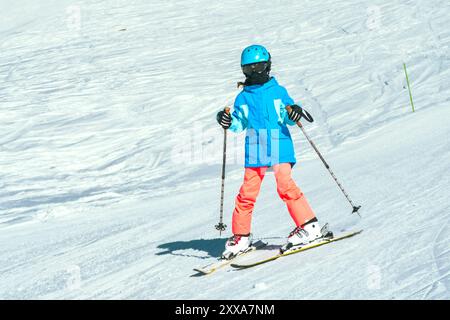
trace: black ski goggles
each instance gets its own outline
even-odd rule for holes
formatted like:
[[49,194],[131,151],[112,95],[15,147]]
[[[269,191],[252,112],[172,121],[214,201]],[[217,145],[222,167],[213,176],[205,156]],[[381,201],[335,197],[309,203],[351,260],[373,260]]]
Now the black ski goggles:
[[257,63],[250,64],[244,65],[242,66],[242,70],[245,75],[250,75],[255,72],[257,73],[261,73],[268,69],[270,66],[270,62],[259,62]]

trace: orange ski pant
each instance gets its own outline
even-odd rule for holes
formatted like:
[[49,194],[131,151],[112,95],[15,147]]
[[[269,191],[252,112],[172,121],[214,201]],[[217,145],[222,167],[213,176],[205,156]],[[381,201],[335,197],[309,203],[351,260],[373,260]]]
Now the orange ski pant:
[[[259,167],[257,168],[245,168],[244,181],[236,198],[235,207],[232,218],[232,232],[236,235],[246,235],[250,233],[252,215],[255,202],[260,190],[260,187],[268,167]],[[277,185],[277,191],[280,197],[286,204],[289,212],[296,225],[300,226],[304,224],[315,217],[315,215],[301,191],[291,177],[291,163],[281,163],[273,166],[275,176]]]

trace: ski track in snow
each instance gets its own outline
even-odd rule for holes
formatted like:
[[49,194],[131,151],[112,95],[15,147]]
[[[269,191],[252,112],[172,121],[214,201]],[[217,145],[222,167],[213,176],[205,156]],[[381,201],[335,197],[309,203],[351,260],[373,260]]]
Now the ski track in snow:
[[[192,2],[116,1],[58,1],[0,0],[0,80],[0,299],[322,299],[450,299],[450,273],[450,201],[450,125],[450,4],[443,0],[424,1],[262,1],[257,8],[241,1],[209,2],[202,0]],[[364,232],[357,237],[246,270],[225,269],[206,277],[192,277],[192,268],[204,265],[220,254],[231,227],[221,237],[213,227],[218,219],[223,135],[214,120],[217,110],[231,104],[238,92],[235,83],[242,80],[239,58],[242,48],[251,43],[266,44],[273,57],[273,75],[317,120],[304,126],[354,201],[362,206],[362,220],[351,214],[348,204],[298,128],[291,127],[298,160],[293,174],[321,221],[328,221],[334,233],[364,228]],[[253,217],[253,236],[279,244],[293,227],[283,202],[277,196],[273,174],[267,173]],[[225,223],[231,226],[231,211],[242,179],[243,135],[228,134]],[[416,111],[412,114],[402,63],[407,65]]]

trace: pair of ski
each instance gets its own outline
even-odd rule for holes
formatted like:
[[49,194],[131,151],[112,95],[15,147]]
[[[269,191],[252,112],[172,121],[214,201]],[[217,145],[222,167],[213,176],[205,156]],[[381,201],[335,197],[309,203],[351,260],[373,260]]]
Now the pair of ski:
[[276,253],[268,257],[253,259],[246,259],[242,262],[239,261],[241,257],[249,255],[253,252],[259,251],[267,247],[267,243],[260,240],[256,241],[247,251],[240,254],[233,258],[228,260],[222,259],[217,262],[209,264],[203,267],[198,268],[194,268],[194,271],[204,275],[210,274],[229,265],[234,268],[239,269],[244,269],[249,268],[273,261],[279,258],[308,250],[334,242],[349,238],[361,233],[363,230],[351,232],[336,237],[332,236],[321,238],[307,245],[289,249],[283,252],[280,252],[281,246],[276,246]]

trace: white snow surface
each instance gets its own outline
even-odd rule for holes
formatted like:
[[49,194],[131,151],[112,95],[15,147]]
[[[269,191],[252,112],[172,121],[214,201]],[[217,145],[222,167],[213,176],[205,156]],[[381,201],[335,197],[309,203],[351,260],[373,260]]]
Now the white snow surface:
[[[0,0],[0,299],[450,299],[450,4],[449,0],[393,1],[248,1],[62,1]],[[220,236],[214,226],[219,219],[223,132],[214,119],[218,110],[232,103],[239,91],[235,82],[243,80],[239,64],[241,49],[253,43],[266,45],[273,57],[273,75],[317,120],[304,126],[355,203],[362,205],[361,218],[351,213],[352,209],[298,128],[291,127],[298,162],[292,173],[322,223],[327,221],[334,232],[365,229],[359,236],[243,271],[227,268],[209,276],[195,278],[193,268],[215,261],[231,231],[231,213],[243,176],[243,134],[229,134],[225,197],[225,222],[229,228]],[[280,244],[294,226],[282,201],[278,198],[273,174],[267,174],[255,208],[252,231],[254,238]],[[407,65],[415,106],[412,112],[402,63]]]

